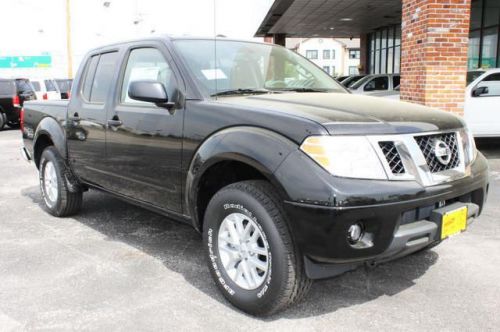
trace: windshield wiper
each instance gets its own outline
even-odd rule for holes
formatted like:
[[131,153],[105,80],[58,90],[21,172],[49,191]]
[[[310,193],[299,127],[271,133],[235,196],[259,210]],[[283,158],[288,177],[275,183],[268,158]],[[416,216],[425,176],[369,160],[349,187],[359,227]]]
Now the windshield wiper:
[[271,93],[271,91],[266,89],[253,89],[247,88],[243,89],[239,88],[241,89],[234,89],[221,91],[211,95],[212,96],[220,96],[235,95],[256,94],[264,94]]
[[296,88],[284,88],[276,89],[276,91],[282,91],[299,92],[328,92],[332,91],[328,89],[312,88],[302,87],[298,87]]

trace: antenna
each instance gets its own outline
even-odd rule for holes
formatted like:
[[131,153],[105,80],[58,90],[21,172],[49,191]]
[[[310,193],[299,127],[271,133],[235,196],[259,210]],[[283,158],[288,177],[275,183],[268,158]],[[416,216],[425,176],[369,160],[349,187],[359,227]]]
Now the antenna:
[[214,20],[213,26],[214,40],[214,71],[215,91],[215,97],[217,100],[217,93],[218,89],[217,84],[217,44],[216,46],[217,40],[216,21],[216,0],[213,0],[213,6],[214,10],[213,14]]

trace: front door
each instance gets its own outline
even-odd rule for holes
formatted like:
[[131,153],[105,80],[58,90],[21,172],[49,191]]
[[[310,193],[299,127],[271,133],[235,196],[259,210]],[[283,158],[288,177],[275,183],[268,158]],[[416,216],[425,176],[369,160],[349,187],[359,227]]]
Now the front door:
[[[480,82],[473,82],[470,87],[466,90],[466,97],[464,115],[467,123],[474,135],[481,136],[500,136],[500,72],[483,74],[482,78],[477,79]],[[474,96],[473,91],[482,87],[486,88],[483,93],[477,96]]]
[[176,101],[179,93],[179,80],[173,69],[167,50],[160,45],[146,45],[142,47],[130,49],[117,89],[117,97],[114,105],[108,114],[108,127],[106,148],[107,154],[107,170],[111,180],[106,187],[123,195],[172,211],[180,212],[182,207],[181,202],[181,189],[182,183],[181,166],[183,116],[184,112],[183,107],[178,101],[175,109],[169,110],[151,103],[137,101],[130,98],[128,94],[128,88],[131,82],[139,80],[154,80],[163,84],[167,92],[170,101]]

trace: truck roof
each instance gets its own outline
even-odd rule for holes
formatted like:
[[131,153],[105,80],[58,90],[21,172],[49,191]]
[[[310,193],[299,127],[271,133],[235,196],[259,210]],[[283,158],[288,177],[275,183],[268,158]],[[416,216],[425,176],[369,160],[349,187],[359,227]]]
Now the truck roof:
[[93,52],[105,49],[116,46],[119,46],[136,42],[153,41],[163,41],[186,40],[207,40],[228,41],[233,41],[250,43],[270,45],[276,45],[260,41],[231,38],[223,37],[217,37],[213,38],[205,36],[178,36],[166,34],[161,34],[155,36],[142,38],[138,38],[116,42],[114,43],[102,45],[98,47],[92,49],[88,52]]

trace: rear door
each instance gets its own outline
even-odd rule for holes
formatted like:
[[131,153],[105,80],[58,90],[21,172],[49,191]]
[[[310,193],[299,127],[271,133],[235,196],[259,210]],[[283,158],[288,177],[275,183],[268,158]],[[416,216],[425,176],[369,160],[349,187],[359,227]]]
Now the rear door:
[[167,92],[170,101],[177,101],[181,99],[177,97],[183,89],[179,73],[175,67],[166,47],[160,43],[147,43],[140,45],[135,45],[129,49],[122,68],[121,78],[118,83],[114,105],[108,114],[107,157],[108,173],[110,177],[106,187],[116,192],[153,205],[173,211],[180,212],[181,208],[182,175],[181,170],[182,133],[184,112],[182,104],[178,102],[176,107],[170,111],[155,104],[133,100],[128,96],[128,88],[131,82],[139,80],[154,80],[163,84]]
[[[500,71],[498,72],[488,73],[483,75],[469,86],[466,90],[466,96],[464,116],[468,125],[476,136],[500,136]],[[487,87],[487,92],[479,96],[474,96],[472,92],[476,89],[482,87]]]
[[71,99],[68,110],[67,137],[69,158],[73,168],[78,176],[87,182],[99,185],[103,184],[108,176],[105,169],[106,112],[109,106],[109,100],[108,96],[111,88],[114,84],[118,70],[119,51],[111,51],[100,54],[96,54],[90,57],[87,62],[78,84],[78,97]]

